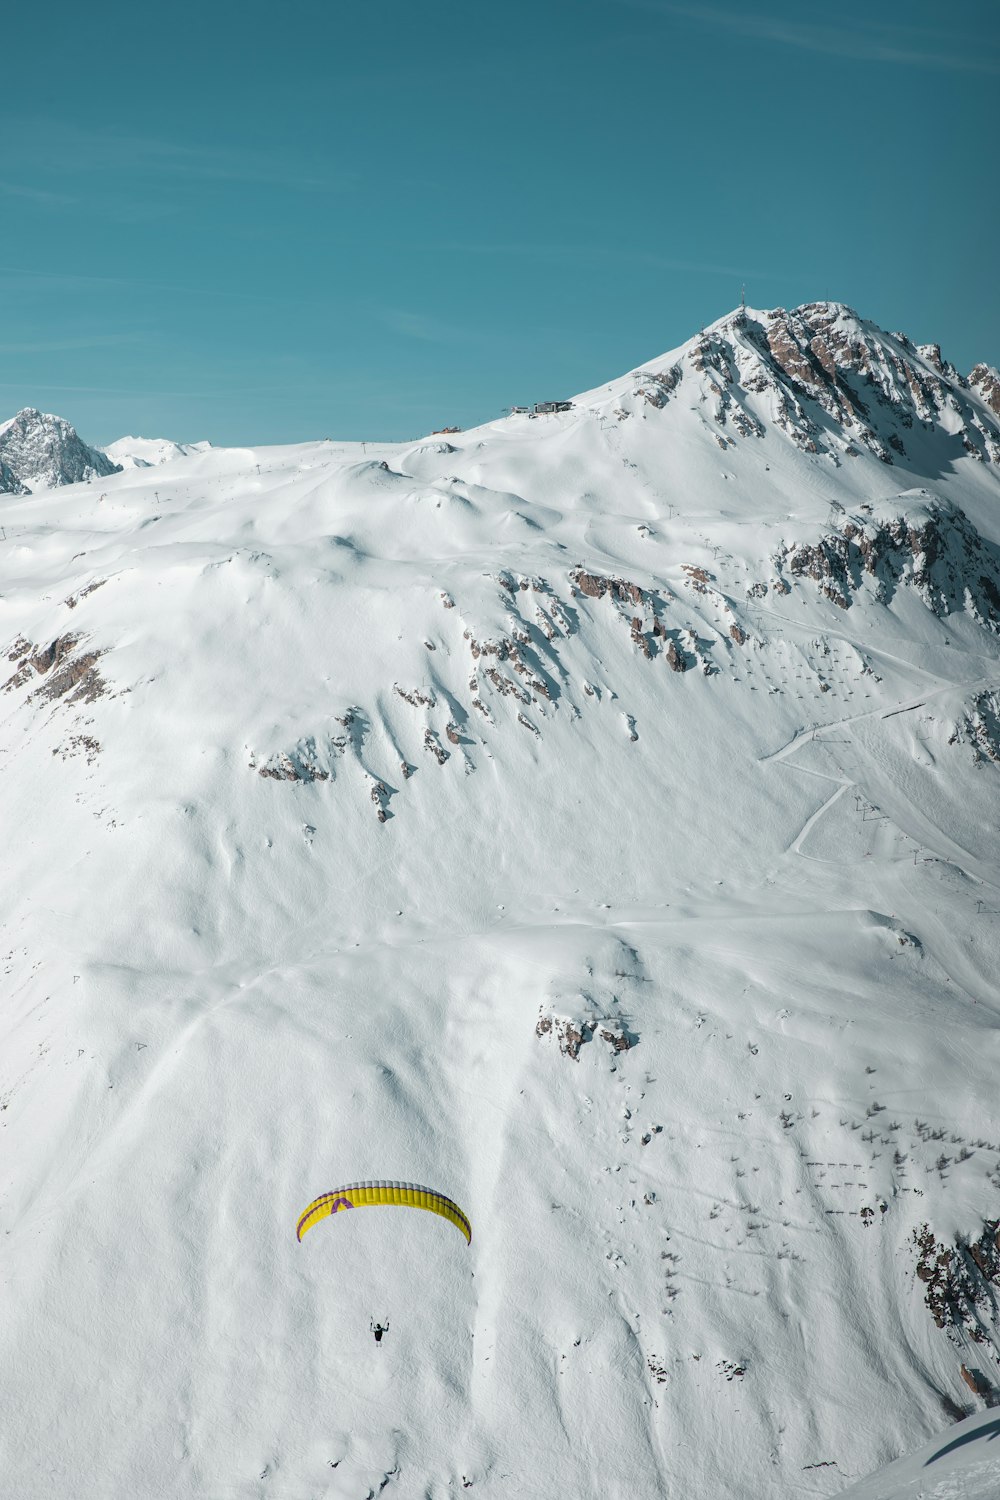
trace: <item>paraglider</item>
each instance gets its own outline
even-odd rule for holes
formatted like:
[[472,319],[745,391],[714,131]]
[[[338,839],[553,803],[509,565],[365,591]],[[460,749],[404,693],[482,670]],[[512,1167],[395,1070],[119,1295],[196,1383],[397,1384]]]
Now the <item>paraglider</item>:
[[297,1227],[297,1239],[301,1242],[306,1232],[322,1219],[343,1210],[363,1207],[398,1206],[422,1209],[440,1216],[455,1226],[470,1245],[472,1234],[470,1221],[454,1201],[438,1191],[417,1184],[391,1181],[364,1181],[342,1186],[320,1196],[307,1207],[299,1219]]
[[383,1334],[389,1331],[389,1327],[388,1321],[385,1325],[380,1324],[376,1325],[373,1320],[370,1320],[370,1324],[375,1340],[376,1344],[380,1344]]

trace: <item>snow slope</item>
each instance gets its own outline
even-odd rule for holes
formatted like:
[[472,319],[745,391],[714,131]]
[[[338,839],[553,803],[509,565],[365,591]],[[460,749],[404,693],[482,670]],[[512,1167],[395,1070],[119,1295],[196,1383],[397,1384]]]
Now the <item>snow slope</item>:
[[987,1411],[963,1421],[925,1444],[915,1453],[897,1461],[844,1493],[843,1500],[994,1500],[1000,1492],[1000,1455],[995,1442],[1000,1434],[1000,1420],[995,1411]]
[[[517,416],[442,440],[202,451],[106,480],[4,504],[0,766],[5,838],[0,1153],[0,1467],[10,1496],[386,1497],[778,1497],[833,1494],[988,1400],[998,1381],[996,1222],[1000,1174],[997,798],[1000,751],[1000,440],[990,402],[941,360],[829,303],[729,316],[684,347],[544,418]],[[322,1191],[362,1178],[413,1179],[449,1193],[472,1218],[472,1246],[439,1218],[396,1210],[337,1215],[295,1242],[297,1216]],[[391,1323],[376,1349],[368,1319]]]

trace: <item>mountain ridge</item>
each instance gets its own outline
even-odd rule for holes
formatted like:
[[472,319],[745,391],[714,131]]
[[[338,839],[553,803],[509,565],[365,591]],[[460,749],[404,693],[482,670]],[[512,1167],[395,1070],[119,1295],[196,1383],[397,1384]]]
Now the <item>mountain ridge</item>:
[[[939,345],[915,346],[904,334],[888,334],[840,303],[808,303],[791,311],[742,308],[724,316],[686,344],[651,362],[672,367],[658,377],[644,365],[616,385],[627,390],[630,379],[637,381],[631,393],[660,409],[677,390],[680,377],[674,367],[688,375],[701,375],[699,398],[716,398],[711,415],[722,436],[730,426],[740,436],[761,435],[762,424],[781,427],[806,451],[823,451],[836,459],[856,456],[855,444],[862,444],[888,465],[906,456],[904,434],[941,428],[961,441],[966,452],[992,464],[1000,464],[1000,429],[996,421],[1000,379],[993,368],[979,363],[967,379],[942,358]],[[839,442],[831,446],[830,417],[840,429]],[[577,399],[585,403],[597,390]]]
[[123,468],[136,467],[155,467],[192,453],[205,451],[212,446],[206,442],[186,444],[167,439],[153,439],[134,436],[126,436],[106,446],[104,450],[108,457]]
[[[791,310],[740,308],[724,315],[690,340],[618,378],[574,397],[576,406],[603,408],[607,392],[638,397],[655,409],[663,409],[683,375],[701,375],[698,397],[715,396],[714,420],[724,436],[728,426],[740,436],[761,435],[762,421],[755,407],[808,451],[825,451],[824,420],[833,416],[844,431],[839,452],[830,447],[831,456],[854,455],[854,441],[862,443],[886,464],[906,455],[901,429],[944,427],[973,456],[1000,465],[1000,371],[981,361],[965,377],[943,357],[938,343],[915,345],[904,333],[887,333],[842,302],[812,302]],[[212,446],[126,436],[100,449],[88,448],[64,419],[26,408],[0,425],[0,451],[4,434],[17,430],[23,447],[27,428],[37,429],[33,441],[67,449],[65,461],[42,471],[46,487],[102,476],[124,466],[159,465]],[[868,419],[872,400],[891,424],[886,435],[875,433]],[[802,401],[818,409],[812,416],[803,408]],[[101,455],[114,467],[101,468]],[[769,397],[764,404],[747,398]]]
[[[1000,491],[986,404],[943,367],[823,303],[781,317],[738,311],[671,354],[577,398],[573,409],[394,444],[318,443],[191,452],[158,466],[4,502],[7,580],[0,594],[0,777],[11,870],[2,904],[0,1270],[8,1332],[0,1357],[8,1482],[25,1493],[173,1494],[492,1495],[783,1499],[806,1482],[828,1496],[1000,1392],[996,1203],[1000,1161],[996,780],[1000,767]],[[341,1214],[296,1242],[301,1209],[337,1183],[380,1177],[425,1183],[451,1196],[473,1223],[472,1245],[380,1214]],[[375,1352],[369,1319],[391,1328]]]

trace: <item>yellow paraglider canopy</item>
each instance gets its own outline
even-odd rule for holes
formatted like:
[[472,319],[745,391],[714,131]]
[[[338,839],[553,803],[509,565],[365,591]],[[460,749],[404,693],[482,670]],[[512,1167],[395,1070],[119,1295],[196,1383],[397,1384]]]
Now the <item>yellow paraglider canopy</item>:
[[472,1236],[471,1225],[467,1217],[451,1199],[439,1192],[417,1184],[391,1181],[365,1181],[346,1185],[324,1194],[309,1205],[299,1219],[297,1227],[297,1239],[301,1242],[305,1233],[323,1218],[345,1209],[373,1206],[400,1206],[422,1209],[443,1217],[458,1228],[470,1245]]

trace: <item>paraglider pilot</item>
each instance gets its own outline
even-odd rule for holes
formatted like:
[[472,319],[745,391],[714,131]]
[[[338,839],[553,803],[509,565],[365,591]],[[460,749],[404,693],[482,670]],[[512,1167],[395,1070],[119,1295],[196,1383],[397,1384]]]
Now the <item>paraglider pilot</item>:
[[383,1334],[388,1332],[389,1326],[388,1321],[385,1325],[377,1324],[370,1320],[370,1324],[375,1340],[376,1344],[380,1344]]

